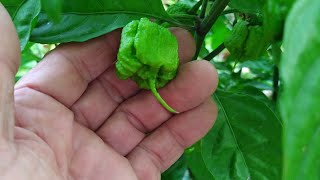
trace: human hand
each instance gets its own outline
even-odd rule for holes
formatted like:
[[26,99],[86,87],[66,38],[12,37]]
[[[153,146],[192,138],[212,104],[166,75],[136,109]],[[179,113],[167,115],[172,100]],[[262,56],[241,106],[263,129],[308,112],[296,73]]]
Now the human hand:
[[148,180],[159,179],[162,172],[171,166],[182,154],[185,148],[191,145],[204,136],[212,126],[217,114],[217,109],[210,97],[217,85],[217,73],[210,63],[203,61],[190,62],[195,50],[193,39],[189,33],[180,29],[172,29],[179,42],[179,53],[181,66],[177,77],[164,88],[159,91],[166,102],[181,113],[177,115],[170,114],[161,106],[150,92],[139,90],[136,84],[131,80],[123,81],[118,79],[115,74],[114,64],[120,40],[120,31],[117,30],[106,35],[83,43],[70,43],[62,45],[48,55],[33,69],[14,86],[14,75],[18,68],[20,51],[16,33],[9,16],[0,3],[0,160],[0,177],[4,180],[30,180],[71,179],[75,180],[90,179],[97,180],[101,179],[124,180],[144,179]]

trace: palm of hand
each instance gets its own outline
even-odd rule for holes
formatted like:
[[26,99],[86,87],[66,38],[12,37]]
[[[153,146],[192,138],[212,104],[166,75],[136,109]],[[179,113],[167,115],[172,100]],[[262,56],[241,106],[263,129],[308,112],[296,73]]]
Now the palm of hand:
[[[118,80],[115,75],[114,64],[120,37],[119,31],[115,31],[109,34],[87,42],[62,45],[45,57],[45,59],[16,85],[14,93],[15,100],[14,104],[15,114],[11,114],[10,103],[1,103],[10,101],[10,94],[4,95],[10,87],[14,72],[17,68],[19,50],[16,36],[12,27],[7,25],[10,19],[0,10],[0,32],[6,36],[1,37],[0,48],[0,54],[7,58],[0,59],[0,63],[6,66],[0,66],[0,80],[7,83],[0,88],[0,108],[9,109],[8,113],[0,113],[0,120],[7,123],[0,124],[0,131],[3,136],[0,140],[0,156],[2,160],[0,167],[0,179],[42,179],[114,179],[128,180],[135,179],[159,179],[161,173],[175,162],[186,148],[203,136],[211,127],[216,115],[216,108],[210,97],[216,86],[216,75],[214,69],[203,61],[188,63],[194,52],[192,37],[185,31],[178,29],[173,30],[180,44],[179,53],[182,66],[177,78],[159,91],[168,103],[182,113],[174,116],[166,111],[155,99],[150,92],[139,90],[134,82]],[[10,128],[11,120],[15,122],[15,127]],[[1,50],[5,48],[10,50],[3,54]],[[6,125],[9,129],[3,129]]]

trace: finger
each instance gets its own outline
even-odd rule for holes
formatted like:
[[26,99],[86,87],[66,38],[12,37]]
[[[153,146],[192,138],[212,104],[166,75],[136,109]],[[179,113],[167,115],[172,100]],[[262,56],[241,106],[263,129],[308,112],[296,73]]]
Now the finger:
[[185,30],[181,28],[176,28],[170,28],[171,32],[175,35],[178,41],[178,45],[179,49],[178,48],[179,53],[179,57],[180,61],[182,64],[187,62],[191,60],[195,54],[196,50],[196,46],[194,38],[189,31]]
[[[86,91],[83,95],[72,107],[76,117],[77,121],[89,128],[95,130],[107,119],[119,104],[129,97],[137,93],[139,90],[138,86],[133,81],[129,80],[124,81],[117,78],[114,66],[105,71],[104,73],[91,83]],[[189,32],[180,28],[175,28],[171,30],[178,39],[179,49],[179,56],[181,63],[185,63],[191,60],[195,52],[195,44],[193,38]]]
[[206,134],[212,126],[217,116],[217,109],[212,100],[210,99],[198,107],[185,113],[173,117],[145,139],[127,156],[139,179],[143,180],[146,179],[153,179],[168,168],[183,154],[185,148],[190,146]]
[[10,17],[7,12],[4,8],[0,2],[0,139],[13,140],[14,113],[13,102],[13,97],[14,77],[16,73],[19,66],[20,56],[20,50],[18,37],[15,29]]
[[[143,91],[124,102],[106,122],[98,129],[97,134],[107,143],[123,155],[125,155],[129,152],[145,137],[145,133],[150,132],[162,124],[173,115],[160,105],[149,91]],[[183,65],[177,77],[164,88],[160,90],[162,96],[172,107],[180,112],[185,112],[198,106],[211,96],[217,85],[217,78],[216,71],[210,63],[206,61],[195,61]]]
[[116,55],[119,44],[120,35],[120,31],[116,30],[106,35],[89,41],[84,43],[70,43],[61,46],[46,56],[41,63],[40,63],[18,82],[16,89],[25,87],[30,88],[51,96],[66,106],[69,107],[81,96],[87,87],[89,82],[90,82],[112,65],[116,58]]

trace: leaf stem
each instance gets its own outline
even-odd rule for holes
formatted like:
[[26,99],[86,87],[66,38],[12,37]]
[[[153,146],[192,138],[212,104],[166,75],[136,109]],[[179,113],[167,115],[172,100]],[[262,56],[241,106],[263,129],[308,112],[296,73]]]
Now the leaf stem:
[[206,60],[210,61],[211,60],[216,56],[222,51],[226,48],[225,47],[224,43],[221,43],[219,46],[205,57],[203,58]]
[[180,112],[178,112],[172,108],[166,103],[158,92],[155,86],[155,79],[150,79],[149,82],[149,87],[151,91],[156,98],[159,103],[166,109],[170,112],[173,113],[177,114]]

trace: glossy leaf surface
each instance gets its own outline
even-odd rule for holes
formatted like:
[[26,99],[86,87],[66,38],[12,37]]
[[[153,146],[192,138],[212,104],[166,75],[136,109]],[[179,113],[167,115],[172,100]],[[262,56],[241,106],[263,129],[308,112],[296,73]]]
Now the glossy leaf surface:
[[258,98],[258,95],[236,94],[224,92],[218,92],[214,97],[219,107],[219,114],[217,122],[208,135],[197,143],[189,153],[188,160],[188,164],[191,168],[191,172],[198,179],[217,179],[221,180],[228,179],[267,179],[274,180],[281,179],[282,154],[281,151],[281,122],[274,112],[267,103],[266,98]]
[[284,180],[307,179],[320,179],[320,143],[319,139],[320,135],[320,112],[319,108],[320,96],[320,53],[319,49],[320,45],[320,1],[316,0],[298,0],[290,13],[285,27],[284,50],[284,55],[281,64],[281,75],[283,79],[284,87],[280,102],[281,106],[281,114],[285,124],[284,129]]

